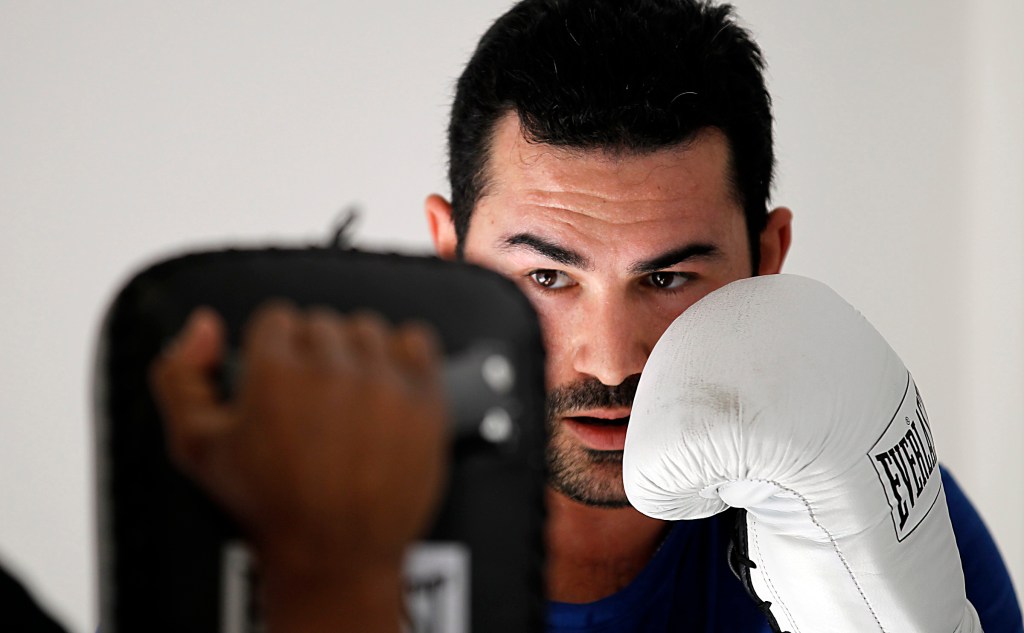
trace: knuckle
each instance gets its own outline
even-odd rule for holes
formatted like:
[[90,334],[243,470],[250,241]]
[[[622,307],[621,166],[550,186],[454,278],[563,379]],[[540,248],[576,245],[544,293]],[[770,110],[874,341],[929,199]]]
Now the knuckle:
[[258,307],[254,315],[257,319],[282,320],[294,319],[297,315],[297,310],[293,304],[283,299],[271,299]]
[[332,332],[338,330],[342,325],[342,320],[339,314],[328,308],[319,306],[308,309],[306,316],[306,322],[307,326],[320,332]]
[[434,328],[426,324],[417,322],[411,322],[403,326],[400,332],[406,348],[421,360],[432,360],[440,357],[442,348],[440,339]]
[[273,299],[259,306],[250,317],[247,329],[249,333],[260,332],[268,330],[272,331],[294,327],[297,323],[300,317],[298,310],[292,304],[280,299]]
[[369,310],[359,310],[352,313],[350,317],[350,322],[353,328],[361,332],[377,336],[381,336],[390,330],[390,324],[380,313]]

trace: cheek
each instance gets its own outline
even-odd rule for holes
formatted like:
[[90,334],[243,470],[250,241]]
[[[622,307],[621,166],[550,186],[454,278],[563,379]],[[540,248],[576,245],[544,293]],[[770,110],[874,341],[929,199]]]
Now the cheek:
[[646,320],[637,319],[637,328],[643,327],[643,341],[647,356],[649,356],[657,342],[672,323],[691,305],[697,301],[699,297],[683,302],[675,302],[670,305],[660,305],[648,312]]
[[567,306],[557,306],[534,300],[533,304],[539,320],[545,349],[546,379],[548,388],[566,384],[571,378],[573,336],[575,319],[574,310]]
[[648,315],[647,326],[655,331],[657,339],[677,317],[706,295],[725,283],[714,281],[706,276],[702,276],[698,279],[692,281],[678,293],[661,295],[652,293],[643,293],[643,297],[636,302],[638,306],[642,306],[642,313]]
[[709,293],[725,285],[729,281],[713,281],[703,278],[700,282],[687,290],[674,295],[652,295],[647,293],[633,302],[631,320],[634,334],[644,345],[648,354],[667,329],[679,316]]

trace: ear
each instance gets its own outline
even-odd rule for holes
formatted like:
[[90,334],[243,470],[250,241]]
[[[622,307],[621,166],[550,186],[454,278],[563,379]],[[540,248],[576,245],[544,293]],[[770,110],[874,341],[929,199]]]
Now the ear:
[[434,244],[436,253],[440,258],[453,261],[456,257],[457,237],[452,216],[452,206],[445,198],[437,194],[431,194],[426,199],[424,205],[428,225]]
[[760,236],[760,259],[758,275],[776,274],[780,272],[791,243],[791,227],[793,214],[788,208],[780,207],[775,209],[768,214],[766,225]]

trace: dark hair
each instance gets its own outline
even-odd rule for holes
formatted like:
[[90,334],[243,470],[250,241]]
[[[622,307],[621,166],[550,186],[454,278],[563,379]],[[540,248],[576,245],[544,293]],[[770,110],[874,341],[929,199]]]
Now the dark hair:
[[729,140],[732,185],[744,210],[755,270],[759,256],[759,235],[764,226],[774,167],[771,103],[763,78],[764,63],[761,51],[748,32],[735,23],[732,6],[694,0],[523,0],[501,17],[486,31],[458,82],[448,133],[453,215],[460,257],[473,209],[486,188],[489,149],[497,120],[511,111],[518,115],[525,137],[531,141],[564,147],[643,153],[683,144],[707,127],[719,128]]

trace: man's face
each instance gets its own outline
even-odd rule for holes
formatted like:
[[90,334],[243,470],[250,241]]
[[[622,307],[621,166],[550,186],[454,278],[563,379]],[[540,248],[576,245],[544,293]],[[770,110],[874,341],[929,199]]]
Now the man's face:
[[[636,382],[655,343],[671,322],[688,307],[712,290],[751,274],[751,258],[742,208],[728,180],[728,146],[724,134],[709,128],[685,146],[641,155],[612,155],[605,152],[570,150],[524,141],[516,117],[508,116],[497,126],[489,167],[489,186],[473,212],[464,247],[465,259],[510,277],[530,299],[539,316],[546,346],[550,444],[548,450],[552,487],[571,498],[592,505],[615,507],[626,505],[621,476],[622,451]],[[439,254],[450,257],[454,251],[454,233],[442,199],[428,199],[428,213]],[[783,210],[785,234],[780,256],[769,243],[762,272],[776,272],[788,242],[788,211]],[[776,210],[768,228],[780,223]]]

